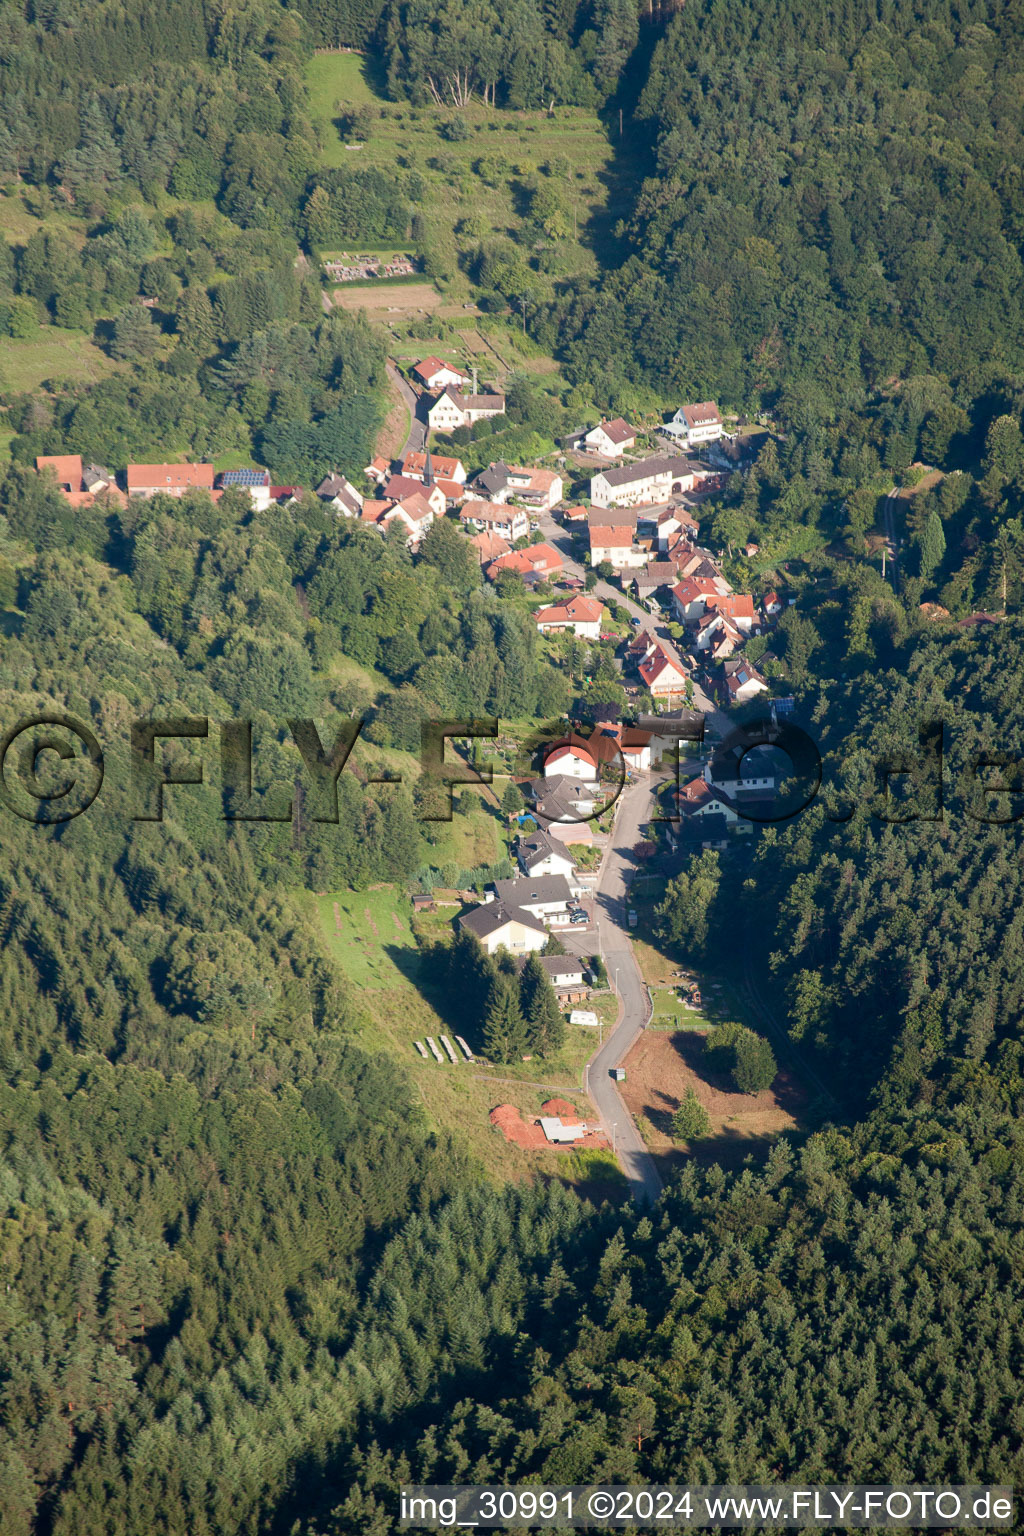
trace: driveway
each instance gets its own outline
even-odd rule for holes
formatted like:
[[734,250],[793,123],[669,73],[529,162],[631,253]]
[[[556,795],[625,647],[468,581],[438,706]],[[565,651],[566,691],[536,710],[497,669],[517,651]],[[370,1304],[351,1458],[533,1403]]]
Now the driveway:
[[633,873],[632,847],[640,838],[640,829],[651,817],[657,778],[630,785],[620,796],[611,840],[601,869],[596,899],[598,946],[619,1001],[619,1015],[615,1026],[589,1062],[584,1075],[584,1088],[598,1112],[606,1133],[612,1140],[635,1202],[654,1204],[663,1187],[657,1169],[609,1072],[621,1063],[648,1021],[648,997],[634,953],[627,922],[628,902],[626,876]]
[[426,444],[428,427],[426,422],[418,416],[419,399],[393,363],[389,360],[386,365],[388,376],[398,391],[410,414],[411,421],[409,433],[398,457],[403,462],[409,453],[424,451]]

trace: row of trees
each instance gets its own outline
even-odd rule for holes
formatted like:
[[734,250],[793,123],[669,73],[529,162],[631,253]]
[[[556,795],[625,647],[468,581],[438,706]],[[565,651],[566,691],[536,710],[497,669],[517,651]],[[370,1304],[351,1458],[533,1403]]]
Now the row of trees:
[[505,1063],[515,1061],[527,1054],[556,1055],[564,1042],[565,1022],[553,987],[536,954],[529,955],[520,967],[512,957],[501,950],[495,958],[488,955],[473,934],[463,931],[449,944],[434,948],[431,964],[445,993],[444,1007],[457,1021],[461,1032],[467,1034],[491,1060]]

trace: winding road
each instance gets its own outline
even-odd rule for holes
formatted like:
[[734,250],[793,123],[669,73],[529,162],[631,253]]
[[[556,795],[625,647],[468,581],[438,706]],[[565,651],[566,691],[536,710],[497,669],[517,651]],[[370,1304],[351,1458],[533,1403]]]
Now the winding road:
[[600,1115],[606,1133],[612,1140],[635,1202],[654,1204],[663,1187],[654,1160],[646,1147],[610,1073],[621,1063],[649,1020],[649,1000],[629,935],[627,876],[633,869],[631,850],[640,837],[640,827],[653,815],[656,780],[644,779],[626,788],[618,799],[611,838],[602,863],[595,898],[599,949],[620,1003],[616,1025],[588,1063],[584,1075],[584,1089]]

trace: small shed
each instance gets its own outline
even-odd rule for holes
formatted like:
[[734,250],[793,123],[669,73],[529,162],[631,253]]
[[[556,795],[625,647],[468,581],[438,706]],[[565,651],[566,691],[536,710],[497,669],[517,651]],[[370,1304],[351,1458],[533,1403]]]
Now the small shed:
[[620,1082],[626,1080],[626,1070],[622,1067],[616,1067],[611,1069],[610,1075],[614,1081]]
[[567,1124],[558,1117],[542,1116],[539,1122],[547,1140],[553,1143],[571,1143],[583,1138],[586,1134],[586,1126],[582,1124]]
[[575,1009],[570,1012],[569,1019],[569,1023],[591,1027],[597,1027],[599,1023],[598,1015],[591,1010]]

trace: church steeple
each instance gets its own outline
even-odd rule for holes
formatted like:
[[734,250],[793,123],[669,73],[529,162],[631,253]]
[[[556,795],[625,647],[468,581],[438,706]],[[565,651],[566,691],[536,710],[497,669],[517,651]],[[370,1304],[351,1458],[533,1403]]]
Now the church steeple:
[[424,466],[424,477],[423,482],[426,487],[431,487],[434,483],[434,473],[431,452],[427,445]]

